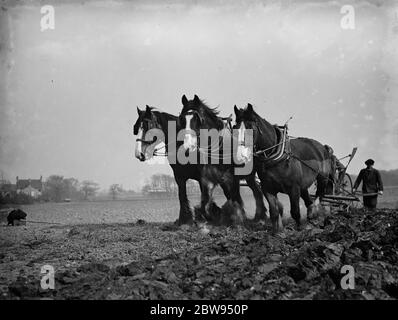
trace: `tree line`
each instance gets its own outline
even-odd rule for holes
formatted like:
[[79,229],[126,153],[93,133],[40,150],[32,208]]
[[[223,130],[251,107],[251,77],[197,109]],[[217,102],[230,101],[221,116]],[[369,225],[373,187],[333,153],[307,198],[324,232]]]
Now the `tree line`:
[[[81,182],[74,178],[65,178],[62,176],[52,175],[45,180],[44,185],[44,190],[42,196],[43,200],[48,201],[54,201],[56,202],[63,201],[66,199],[70,199],[71,201],[82,200],[87,200],[93,198],[97,196],[100,188],[98,183],[90,180],[85,180]],[[120,194],[125,192],[121,184],[112,184],[109,188],[107,194],[113,199],[111,200],[116,200]]]
[[[38,201],[52,202],[71,201],[82,201],[95,198],[98,194],[100,189],[99,184],[91,180],[84,180],[80,182],[78,179],[71,177],[72,178],[67,178],[61,175],[50,175],[43,183],[41,194],[38,198],[34,198],[28,194],[21,192],[17,193],[14,185],[14,190],[10,190],[9,186],[12,185],[10,181],[2,179],[0,183],[0,204],[29,204]],[[120,193],[125,192],[120,184],[113,184],[109,187],[108,194],[114,201]]]
[[[173,176],[166,174],[153,174],[146,182],[140,191],[144,194],[152,194],[154,195],[159,194],[178,195],[178,186]],[[192,180],[188,180],[186,186],[188,194],[199,193],[200,191],[198,183]]]
[[[110,199],[114,200],[121,199],[129,199],[138,196],[136,192],[131,190],[127,191],[119,184],[111,184],[107,190],[101,192],[99,184],[91,180],[86,180],[80,181],[73,177],[68,178],[61,175],[53,174],[44,180],[42,192],[40,197],[35,199],[28,195],[23,193],[16,193],[4,195],[0,192],[0,204],[14,203],[15,204],[28,204],[37,201],[52,202],[75,201],[82,201],[95,199],[100,199],[105,200]],[[178,187],[173,176],[166,174],[157,173],[152,175],[146,182],[141,189],[141,194],[147,195],[149,194],[153,195],[162,194],[170,196],[178,196]],[[188,179],[186,186],[188,194],[200,194],[200,189],[198,183]],[[12,184],[7,180],[1,179],[3,184]],[[1,184],[0,182],[0,191],[1,191]]]
[[46,179],[44,183],[43,190],[41,198],[45,201],[51,201],[58,202],[66,200],[64,199],[77,200],[87,200],[90,198],[95,196],[100,188],[99,187],[98,183],[90,180],[85,180],[80,182],[75,178],[66,178],[60,175],[51,175]]

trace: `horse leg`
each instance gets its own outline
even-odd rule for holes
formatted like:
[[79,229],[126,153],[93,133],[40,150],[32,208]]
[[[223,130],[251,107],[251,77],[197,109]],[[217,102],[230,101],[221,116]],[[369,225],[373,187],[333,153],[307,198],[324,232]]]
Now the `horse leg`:
[[320,202],[321,201],[325,194],[328,180],[328,177],[322,176],[324,175],[319,174],[316,179],[317,183],[316,198],[319,198]]
[[181,179],[176,179],[176,180],[178,187],[178,193],[180,205],[180,209],[178,223],[180,225],[185,224],[189,224],[193,222],[192,213],[190,207],[189,202],[186,191],[186,183],[187,179],[183,178],[179,178]]
[[225,195],[228,201],[236,202],[238,205],[243,207],[243,201],[240,194],[240,179],[234,176],[232,172],[227,171],[222,173],[222,178],[219,179],[219,183],[224,192]]
[[272,228],[272,234],[276,234],[284,229],[283,228],[281,216],[281,211],[283,214],[283,208],[281,204],[277,198],[276,194],[275,194],[268,192],[262,184],[261,187],[263,193],[269,204],[270,220],[271,218]]
[[227,200],[230,200],[231,198],[231,194],[230,189],[227,184],[221,182],[220,185],[222,189]]
[[220,224],[229,225],[242,224],[246,218],[245,213],[243,206],[243,201],[240,194],[239,190],[240,186],[240,179],[234,177],[229,177],[231,178],[219,183],[223,189],[225,193],[229,195],[226,202],[221,209]]
[[291,213],[292,218],[295,220],[297,228],[299,229],[301,225],[300,212],[300,208],[299,204],[301,192],[300,191],[300,187],[298,186],[293,186],[291,190],[290,189],[289,197],[290,201]]
[[245,179],[249,187],[252,191],[255,199],[256,205],[256,210],[254,220],[256,221],[265,220],[267,219],[266,212],[267,210],[265,206],[264,201],[263,194],[260,187],[256,181],[254,175],[251,175]]
[[309,194],[308,189],[304,188],[302,189],[301,190],[301,197],[304,201],[305,205],[307,209],[307,219],[312,218],[313,214],[313,206],[314,208],[313,202]]
[[[324,194],[333,194],[334,192],[335,180],[336,180],[333,175],[330,174],[325,182],[325,185]],[[337,182],[336,185],[337,187]]]
[[207,188],[207,203],[205,203],[205,206],[204,206],[206,214],[211,220],[212,217],[212,208],[213,208],[215,204],[213,200],[213,192],[216,186],[215,184],[209,182],[207,185],[206,190]]
[[202,222],[206,221],[204,210],[204,206],[201,204],[206,201],[206,199],[208,192],[206,186],[205,187],[201,180],[198,180],[199,185],[201,193],[201,199],[200,204],[195,206],[194,209],[194,220],[197,222]]
[[194,207],[195,219],[196,221],[200,221],[207,220],[205,209],[205,207],[207,203],[209,200],[209,193],[207,184],[202,181],[200,181],[201,198],[200,203],[199,205]]
[[276,195],[276,202],[278,211],[281,218],[283,217],[283,209],[284,209],[282,204],[277,197]]
[[240,193],[240,178],[236,177],[233,178],[233,183],[232,190],[233,190],[231,198],[236,204],[237,211],[236,213],[244,219],[246,219],[246,216],[244,208],[244,203]]
[[202,189],[201,202],[200,211],[203,216],[204,216],[206,220],[216,222],[219,220],[219,214],[220,208],[214,203],[213,198],[213,193],[216,186],[215,184],[211,182],[206,179],[202,179]]

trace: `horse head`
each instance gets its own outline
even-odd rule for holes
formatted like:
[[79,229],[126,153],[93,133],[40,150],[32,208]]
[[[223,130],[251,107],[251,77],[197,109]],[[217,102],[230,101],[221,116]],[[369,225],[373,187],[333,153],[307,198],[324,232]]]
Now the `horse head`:
[[[255,112],[252,105],[249,102],[246,108],[238,108],[235,104],[234,108],[235,116],[235,124],[233,128],[238,131],[238,140],[237,159],[240,161],[247,162],[251,157],[252,150],[258,139],[261,134],[261,130],[258,126],[258,120],[259,116]],[[249,133],[252,138],[250,142],[246,141]]]
[[188,100],[184,94],[182,100],[183,107],[179,117],[179,123],[180,127],[184,130],[184,149],[192,152],[196,150],[198,146],[198,138],[200,135],[200,129],[223,129],[223,123],[221,119],[217,117],[218,113],[217,108],[211,108],[204,104],[204,103],[196,94],[192,100]]
[[153,108],[147,105],[145,110],[141,110],[137,107],[138,118],[134,126],[134,135],[137,135],[136,143],[135,148],[135,154],[136,158],[142,161],[148,160],[154,156],[155,147],[160,143],[165,141],[164,136],[163,129],[160,124],[157,113],[153,111]]
[[258,116],[253,109],[253,107],[249,102],[247,106],[247,107],[243,109],[244,108],[237,108],[236,104],[234,107],[235,117],[236,117],[235,124],[232,128],[240,130],[239,131],[239,144],[243,145],[244,143],[244,134],[246,129],[251,129],[260,132],[261,129],[257,128],[257,120]]
[[246,108],[242,109],[235,106],[234,109],[236,117],[234,128],[240,130],[239,139],[239,144],[244,144],[244,135],[246,130],[248,129],[252,130],[253,140],[253,146],[266,146],[275,142],[276,136],[275,131],[272,125],[260,116],[255,112],[252,105],[248,103]]

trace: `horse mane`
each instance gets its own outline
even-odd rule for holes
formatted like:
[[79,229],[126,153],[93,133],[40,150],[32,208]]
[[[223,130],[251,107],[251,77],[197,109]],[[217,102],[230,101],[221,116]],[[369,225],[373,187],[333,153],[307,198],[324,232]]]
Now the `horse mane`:
[[[175,120],[179,117],[166,112],[161,111],[156,107],[151,106],[147,106],[147,109],[156,116],[156,118],[160,119],[161,120],[166,120],[166,121],[171,120]],[[147,110],[143,110],[145,114],[146,111]]]
[[191,100],[189,104],[184,106],[181,112],[181,114],[183,114],[190,111],[195,111],[200,113],[211,120],[222,128],[223,126],[223,122],[219,117],[219,111],[217,107],[212,108],[207,105],[203,100],[199,99],[199,103],[194,103],[196,102],[192,101]]
[[247,106],[243,109],[243,119],[247,120],[248,121],[253,121],[257,123],[258,124],[265,125],[263,124],[268,124],[268,120],[267,122],[264,118],[262,118],[253,108],[250,114]]
[[261,131],[267,130],[275,136],[275,139],[277,139],[277,135],[275,131],[275,125],[273,125],[265,119],[258,114],[256,112],[252,107],[249,111],[248,106],[243,109],[243,113],[242,118],[247,121],[253,121],[260,130]]
[[167,121],[170,120],[175,120],[179,117],[178,116],[165,112],[160,111],[155,108],[152,108],[151,111],[152,112],[159,118]]

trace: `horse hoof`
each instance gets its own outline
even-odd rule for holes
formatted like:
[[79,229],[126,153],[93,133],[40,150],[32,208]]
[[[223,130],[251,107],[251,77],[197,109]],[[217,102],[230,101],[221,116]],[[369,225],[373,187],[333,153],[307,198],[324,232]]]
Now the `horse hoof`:
[[194,209],[194,220],[200,222],[206,222],[207,220],[204,213],[205,213],[203,208],[200,206],[195,206]]
[[210,230],[206,224],[207,223],[202,223],[204,224],[200,224],[199,227],[199,233],[204,236],[208,235],[210,232]]
[[284,229],[283,227],[279,226],[273,226],[272,229],[272,235],[276,236],[280,234],[281,233],[283,233]]
[[266,220],[264,219],[257,219],[259,220],[254,220],[254,222],[262,226],[265,226],[266,224]]
[[254,222],[256,222],[264,224],[266,222],[267,218],[268,217],[264,214],[256,214],[254,218],[253,219]]
[[246,219],[246,218],[244,210],[241,205],[236,202],[234,202],[230,200],[229,200],[222,206],[221,211],[220,220],[220,224],[225,225],[240,225],[244,223]]
[[301,223],[296,223],[296,229],[297,231],[301,231],[305,229],[305,226]]
[[313,204],[311,204],[307,209],[307,219],[311,219],[315,218],[317,209],[317,205]]
[[217,206],[217,204],[213,202],[211,202],[208,207],[208,214],[209,218],[208,220],[212,223],[217,225],[219,223],[222,212],[221,208]]
[[188,217],[180,217],[176,222],[176,223],[178,226],[187,225],[192,225],[194,221],[193,220],[192,216]]

